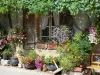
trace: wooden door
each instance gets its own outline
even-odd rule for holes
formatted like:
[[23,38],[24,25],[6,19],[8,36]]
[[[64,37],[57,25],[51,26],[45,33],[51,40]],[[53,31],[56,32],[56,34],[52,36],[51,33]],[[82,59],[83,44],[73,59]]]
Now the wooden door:
[[24,12],[24,14],[23,19],[24,17],[23,22],[23,26],[25,31],[26,37],[26,41],[24,43],[24,49],[30,49],[35,48],[35,29],[34,16],[33,14],[29,15],[28,14]]

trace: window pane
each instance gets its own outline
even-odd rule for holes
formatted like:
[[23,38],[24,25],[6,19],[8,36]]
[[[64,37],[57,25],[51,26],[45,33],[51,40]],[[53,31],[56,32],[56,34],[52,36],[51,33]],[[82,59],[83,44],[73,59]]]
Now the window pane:
[[44,30],[42,30],[42,36],[49,36],[49,27],[48,27]]
[[52,16],[52,26],[55,26],[54,19]]
[[47,42],[49,39],[49,37],[42,37],[42,41],[45,42]]

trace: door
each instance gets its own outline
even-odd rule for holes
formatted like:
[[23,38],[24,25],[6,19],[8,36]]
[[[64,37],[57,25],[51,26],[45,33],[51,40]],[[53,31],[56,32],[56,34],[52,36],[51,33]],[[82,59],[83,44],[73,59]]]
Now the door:
[[29,49],[35,48],[35,29],[34,16],[33,14],[29,15],[28,14],[24,12],[24,16],[23,19],[24,17],[23,22],[23,26],[25,31],[26,39],[24,42],[24,49],[28,50]]

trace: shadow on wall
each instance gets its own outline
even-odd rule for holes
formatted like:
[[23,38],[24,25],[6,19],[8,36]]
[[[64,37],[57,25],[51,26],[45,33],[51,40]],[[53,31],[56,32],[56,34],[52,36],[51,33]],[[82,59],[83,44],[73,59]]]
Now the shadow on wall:
[[9,26],[9,20],[7,15],[4,15],[0,14],[0,29],[4,29],[4,34],[6,35],[7,34],[10,27]]
[[73,18],[74,22],[73,29],[74,27],[75,32],[78,31],[85,31],[91,24],[91,19],[88,14],[80,12],[81,13],[76,14]]

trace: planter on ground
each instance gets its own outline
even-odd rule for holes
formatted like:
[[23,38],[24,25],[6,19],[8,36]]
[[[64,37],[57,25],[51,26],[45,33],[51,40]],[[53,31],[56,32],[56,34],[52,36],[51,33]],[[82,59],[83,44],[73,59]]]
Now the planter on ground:
[[35,67],[36,69],[35,64],[24,64],[24,67],[27,69],[35,69]]
[[47,69],[50,71],[55,71],[57,69],[55,65],[51,63],[47,64]]
[[82,72],[83,70],[83,68],[81,67],[74,67],[72,70],[72,71],[77,72]]
[[0,64],[6,66],[10,65],[10,60],[7,60],[1,59]]
[[55,50],[57,48],[57,44],[49,43],[47,46],[48,49],[51,50]]
[[11,58],[10,63],[10,65],[14,66],[18,66],[18,62],[19,64],[18,59],[19,58]]

